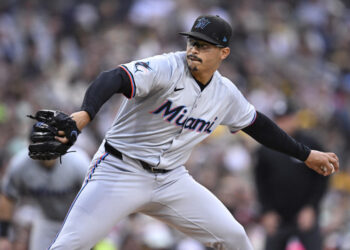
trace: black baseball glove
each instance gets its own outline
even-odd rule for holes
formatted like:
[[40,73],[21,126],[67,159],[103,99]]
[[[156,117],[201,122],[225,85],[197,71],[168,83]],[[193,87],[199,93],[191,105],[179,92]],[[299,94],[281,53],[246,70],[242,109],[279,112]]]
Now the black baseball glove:
[[[68,149],[72,146],[77,139],[78,135],[80,132],[77,127],[75,121],[68,115],[60,111],[48,110],[40,110],[36,112],[35,116],[29,115],[27,116],[29,117],[38,121],[38,122],[34,124],[30,135],[31,144],[29,146],[29,155],[32,159],[41,160],[50,160],[58,158],[67,153]],[[65,135],[69,141],[69,142],[65,144],[55,139],[55,136],[59,136],[57,131],[64,131]]]

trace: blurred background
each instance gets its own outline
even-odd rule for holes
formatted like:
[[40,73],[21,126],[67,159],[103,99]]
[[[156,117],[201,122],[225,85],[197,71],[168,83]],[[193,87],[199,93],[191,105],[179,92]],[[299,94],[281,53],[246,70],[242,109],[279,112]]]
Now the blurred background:
[[[73,0],[48,1],[42,0],[0,0],[0,178],[4,173],[9,160],[15,153],[28,145],[28,134],[33,122],[25,116],[39,109],[58,109],[68,113],[79,110],[85,91],[90,83],[101,71],[114,68],[120,64],[157,54],[185,49],[186,41],[178,32],[190,30],[195,18],[202,14],[218,14],[232,24],[233,30],[230,57],[221,65],[220,72],[234,82],[256,109],[272,117],[276,103],[285,103],[290,100],[299,105],[298,118],[301,127],[320,141],[325,149],[337,153],[340,159],[341,171],[332,176],[321,205],[320,223],[324,241],[324,250],[350,250],[350,1],[344,0],[173,0],[130,0],[126,1],[108,0],[83,1]],[[260,220],[260,211],[253,171],[258,144],[242,132],[229,136],[226,128],[219,127],[208,139],[196,147],[186,166],[195,178],[218,196],[246,229],[256,249],[262,249],[265,233]],[[205,249],[202,245],[147,217],[133,215],[118,225],[96,249],[136,250],[141,249]],[[97,148],[116,113],[123,97],[117,94],[105,105],[92,123],[84,131],[77,143],[92,156]],[[33,212],[26,208],[15,217],[20,225],[29,225]],[[18,249],[26,249],[27,230],[18,237]]]

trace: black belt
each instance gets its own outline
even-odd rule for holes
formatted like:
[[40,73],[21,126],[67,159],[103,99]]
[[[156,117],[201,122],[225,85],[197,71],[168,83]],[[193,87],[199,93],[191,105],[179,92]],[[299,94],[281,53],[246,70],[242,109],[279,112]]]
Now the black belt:
[[[166,173],[170,171],[170,170],[155,168],[147,163],[141,160],[138,160],[141,164],[144,169],[150,172],[155,173]],[[121,160],[122,160],[122,153],[118,150],[116,149],[112,146],[106,141],[104,145],[105,149],[106,152],[109,153],[114,156]]]

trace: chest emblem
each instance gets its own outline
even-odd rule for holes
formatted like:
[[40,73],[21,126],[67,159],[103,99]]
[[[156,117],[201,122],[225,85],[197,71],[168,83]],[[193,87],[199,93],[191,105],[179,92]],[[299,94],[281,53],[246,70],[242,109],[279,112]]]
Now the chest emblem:
[[184,129],[188,129],[194,131],[199,132],[212,133],[212,128],[214,124],[218,117],[215,117],[212,121],[194,117],[186,116],[186,114],[188,111],[185,105],[175,106],[177,107],[172,107],[173,103],[168,99],[165,103],[160,106],[155,110],[150,112],[155,115],[160,114],[167,122],[175,124],[175,125],[183,127]]

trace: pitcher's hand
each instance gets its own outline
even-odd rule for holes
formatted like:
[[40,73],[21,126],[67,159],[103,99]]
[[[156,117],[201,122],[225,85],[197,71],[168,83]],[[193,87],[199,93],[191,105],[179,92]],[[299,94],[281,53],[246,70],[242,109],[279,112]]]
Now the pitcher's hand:
[[318,173],[324,176],[328,176],[333,173],[338,171],[339,169],[339,160],[336,154],[331,152],[321,152],[316,150],[312,150],[309,155],[305,162],[306,165]]

